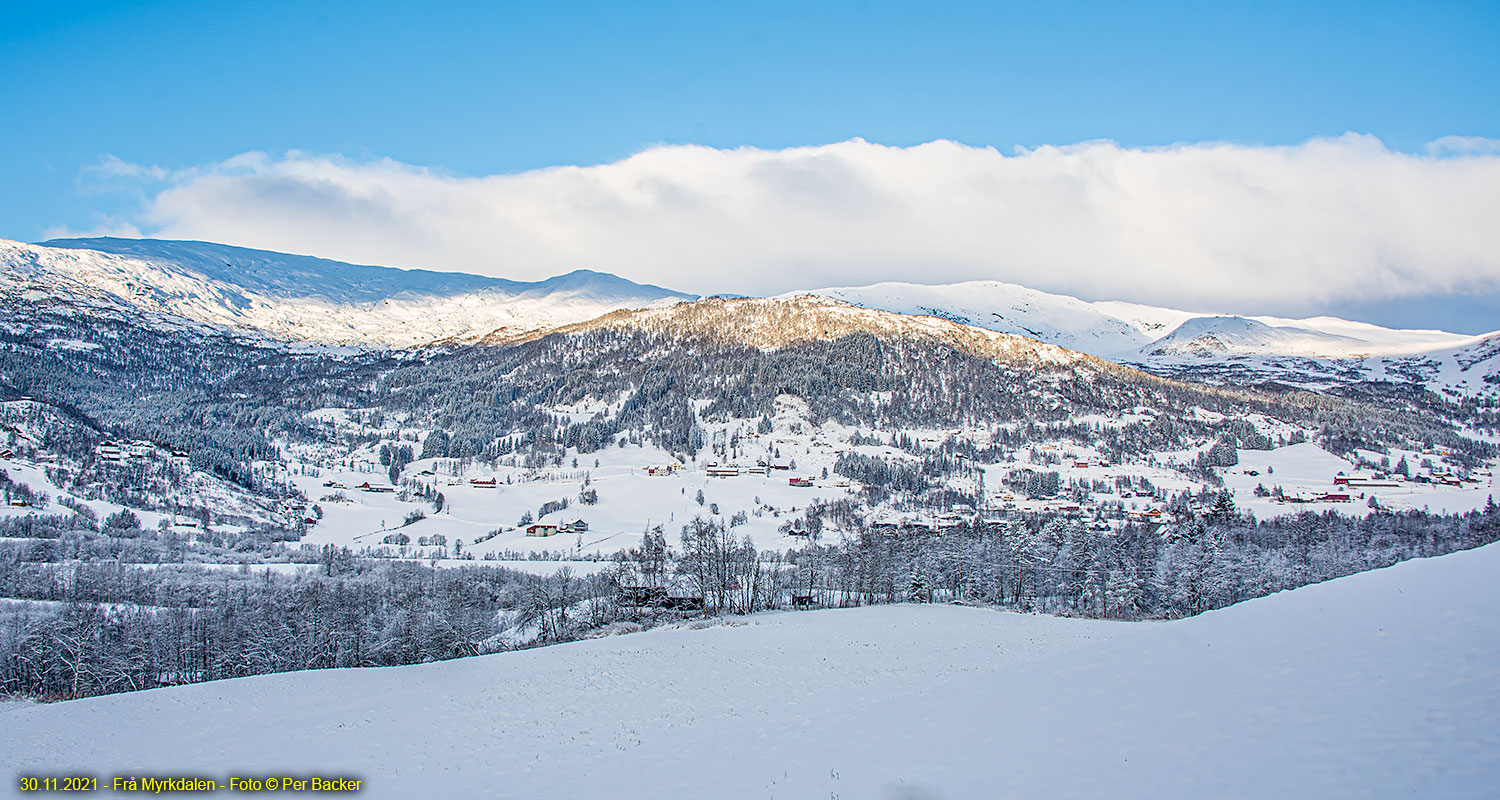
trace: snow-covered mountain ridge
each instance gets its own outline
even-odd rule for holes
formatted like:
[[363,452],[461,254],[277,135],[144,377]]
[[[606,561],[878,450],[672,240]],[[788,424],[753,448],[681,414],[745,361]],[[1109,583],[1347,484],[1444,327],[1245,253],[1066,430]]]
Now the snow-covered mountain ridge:
[[592,320],[561,327],[556,332],[567,333],[605,329],[636,330],[659,334],[707,339],[722,343],[742,344],[762,349],[775,349],[799,342],[833,339],[862,332],[886,339],[918,339],[946,344],[968,353],[997,360],[1066,365],[1114,366],[1099,358],[1030,337],[989,330],[935,315],[912,315],[859,307],[836,299],[812,295],[773,298],[711,298],[669,306],[617,311]]
[[1028,337],[1170,376],[1239,381],[1278,381],[1317,389],[1346,380],[1381,380],[1412,381],[1457,393],[1495,392],[1500,384],[1500,332],[1474,336],[1435,330],[1403,330],[1325,316],[1305,319],[1207,314],[1114,301],[1092,302],[995,281],[975,281],[943,285],[884,283],[861,287],[836,287],[805,293],[835,298],[859,306],[902,313],[931,315],[986,329]]
[[1486,337],[1431,330],[1394,329],[1326,316],[1304,319],[1203,313],[1114,301],[1093,302],[996,281],[971,281],[942,285],[889,282],[860,287],[825,288],[806,293],[832,297],[860,306],[911,314],[932,314],[979,327],[1034,338],[1113,360],[1128,360],[1143,353],[1191,351],[1190,343],[1202,337],[1216,337],[1221,344],[1204,346],[1204,351],[1230,355],[1276,355],[1333,358],[1412,355],[1475,342]]
[[[881,336],[920,335],[963,342],[972,353],[1028,351],[1056,362],[1065,349],[1169,377],[1237,384],[1273,382],[1317,390],[1360,380],[1415,383],[1456,396],[1500,393],[1500,333],[1474,336],[1435,330],[1400,330],[1330,317],[1302,319],[1207,314],[1114,301],[1092,302],[992,280],[942,285],[887,283],[794,293],[745,306],[719,296],[680,310],[670,308],[693,296],[584,269],[533,284],[461,273],[372,267],[208,243],[103,238],[53,241],[37,246],[0,241],[0,291],[21,302],[86,307],[94,313],[151,319],[153,324],[218,326],[286,342],[369,347],[410,347],[477,342],[499,344],[535,338],[550,332],[611,325],[688,332],[770,348],[791,340],[870,332]],[[994,334],[1025,338],[1043,345],[1001,344]],[[807,303],[798,297],[826,298],[827,302]]]
[[263,333],[282,340],[338,345],[417,346],[446,341],[464,342],[500,330],[517,334],[583,320],[614,310],[688,299],[689,295],[631,282],[609,274],[580,270],[533,284],[466,274],[366,266],[208,243],[107,239],[56,240],[38,246],[0,240],[0,288],[22,299],[64,298],[96,309],[166,315],[195,322]]
[[[803,293],[830,297],[859,306],[908,314],[932,315],[984,329],[1037,339],[1106,358],[1132,352],[1155,339],[1144,325],[1105,312],[1080,299],[1042,292],[1018,285],[993,281],[972,281],[945,285],[927,285],[899,282],[878,283],[870,286],[829,288]],[[1169,312],[1188,319],[1186,312]]]

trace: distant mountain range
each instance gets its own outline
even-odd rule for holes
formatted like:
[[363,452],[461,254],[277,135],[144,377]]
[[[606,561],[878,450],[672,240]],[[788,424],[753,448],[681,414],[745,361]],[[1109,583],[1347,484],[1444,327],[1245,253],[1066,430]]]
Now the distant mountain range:
[[[36,245],[0,241],[0,289],[17,298],[87,306],[127,315],[142,314],[230,328],[283,341],[337,346],[392,347],[511,341],[586,322],[620,310],[666,308],[698,297],[585,269],[532,283],[460,273],[368,266],[202,242],[99,238],[55,240]],[[1418,383],[1452,393],[1473,394],[1500,390],[1500,334],[1473,336],[1433,330],[1399,330],[1329,317],[1291,319],[1207,314],[1121,302],[1090,302],[999,281],[976,281],[943,285],[896,283],[822,289],[783,296],[817,295],[839,303],[799,304],[798,331],[846,331],[861,324],[888,332],[900,322],[837,311],[839,304],[907,316],[937,317],[956,325],[1027,338],[1164,375],[1220,382],[1276,382],[1316,389],[1350,381],[1383,380]],[[634,324],[661,325],[706,318],[692,313],[639,317]],[[761,304],[755,313],[786,313],[785,304]],[[777,340],[758,323],[755,343]]]
[[863,307],[907,314],[926,314],[989,330],[1030,337],[1159,374],[1220,381],[1281,382],[1313,389],[1353,380],[1413,381],[1464,395],[1500,389],[1500,332],[1475,336],[1434,330],[1403,330],[1329,317],[1294,319],[1207,314],[1114,301],[1090,302],[1002,282],[976,281],[942,285],[894,283],[824,289],[811,292]]
[[323,259],[199,242],[99,238],[48,241],[39,246],[0,241],[1,280],[7,290],[44,294],[96,306],[180,317],[195,322],[261,332],[277,339],[334,345],[419,346],[442,342],[463,342],[500,332],[516,335],[592,318],[612,310],[690,299],[694,296],[636,283],[608,274],[583,270],[532,283],[458,273],[355,265]]

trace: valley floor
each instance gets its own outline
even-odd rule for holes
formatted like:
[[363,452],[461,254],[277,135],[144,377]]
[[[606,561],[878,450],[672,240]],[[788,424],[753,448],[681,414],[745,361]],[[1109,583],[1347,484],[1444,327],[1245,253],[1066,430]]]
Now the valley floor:
[[1127,623],[1074,620],[951,606],[906,605],[752,616],[491,656],[410,667],[289,673],[4,710],[0,715],[0,772],[7,774],[49,774],[132,775],[256,776],[293,774],[361,778],[368,797],[895,798],[1099,797],[1490,797],[1500,779],[1500,590],[1500,546],[1490,546],[1305,587],[1177,622]]

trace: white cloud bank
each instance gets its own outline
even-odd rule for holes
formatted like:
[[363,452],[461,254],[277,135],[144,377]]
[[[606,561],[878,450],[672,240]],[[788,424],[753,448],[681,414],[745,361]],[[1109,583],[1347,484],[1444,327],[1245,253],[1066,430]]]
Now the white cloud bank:
[[296,152],[278,158],[255,152],[176,173],[109,160],[101,169],[110,178],[153,182],[140,216],[113,224],[157,237],[202,239],[367,263],[460,270],[530,280],[585,266],[688,291],[758,294],[890,280],[933,283],[992,278],[1090,298],[1264,313],[1308,311],[1332,303],[1500,289],[1500,149],[1494,140],[1449,137],[1419,155],[1391,151],[1374,137],[1350,134],[1291,146],[1264,147],[1209,143],[1136,150],[1101,141],[1005,153],[942,140],[904,149],[855,140],[823,146],[770,150],[661,145],[615,163],[482,177],[453,176],[388,160],[366,163]]

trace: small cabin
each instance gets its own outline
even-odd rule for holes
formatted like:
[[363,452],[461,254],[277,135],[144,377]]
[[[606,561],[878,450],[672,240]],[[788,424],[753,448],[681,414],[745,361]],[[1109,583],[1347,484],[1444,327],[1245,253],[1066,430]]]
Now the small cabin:
[[702,611],[705,607],[704,598],[700,596],[669,595],[661,604],[662,609],[685,611]]
[[811,478],[791,478],[787,481],[789,486],[798,487],[812,487],[813,485]]
[[469,485],[480,488],[496,488],[498,484],[496,478],[491,477],[487,479],[481,479],[475,478],[469,480]]
[[526,529],[526,536],[533,537],[547,537],[556,535],[559,531],[559,526],[554,524],[531,524]]

